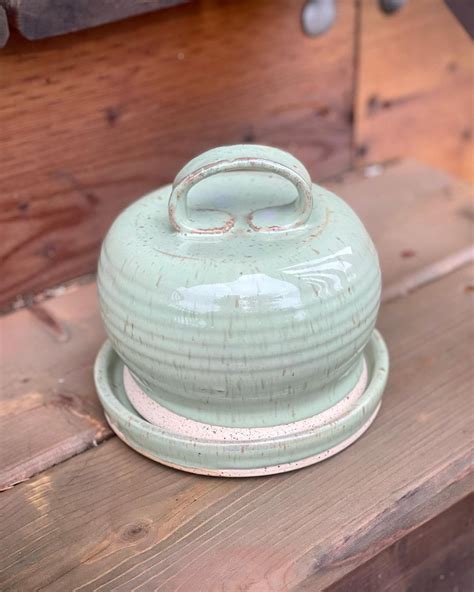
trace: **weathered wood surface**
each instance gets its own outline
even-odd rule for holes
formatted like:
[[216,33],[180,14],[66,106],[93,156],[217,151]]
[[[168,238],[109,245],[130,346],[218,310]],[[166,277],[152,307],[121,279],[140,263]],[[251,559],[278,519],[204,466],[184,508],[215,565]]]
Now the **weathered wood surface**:
[[0,0],[0,4],[4,6],[9,11],[11,19],[23,36],[30,40],[36,40],[72,32],[112,22],[176,5],[187,0],[64,0],[52,2],[51,0]]
[[5,10],[0,4],[0,48],[4,47],[8,41],[9,35],[9,27],[7,15]]
[[[332,190],[343,197],[361,217],[377,247],[383,272],[384,298],[389,299],[398,296],[431,278],[435,279],[473,256],[472,247],[474,212],[473,190],[469,185],[443,172],[415,162],[405,161],[385,168],[369,167],[365,173],[353,172],[343,175],[340,181],[325,184]],[[440,265],[447,256],[453,259],[447,266]],[[428,279],[423,270],[429,270]]]
[[354,45],[354,3],[342,2],[335,25],[327,35],[312,39],[301,33],[300,11],[304,1],[280,0],[277,7],[272,0],[227,2],[194,2],[101,28],[31,43],[16,36],[0,54],[0,223],[2,227],[0,305],[11,302],[17,294],[40,290],[95,269],[100,240],[119,210],[146,192],[169,181],[192,156],[217,145],[245,142],[269,144],[290,150],[308,166],[315,178],[323,178],[350,167]]
[[21,481],[99,442],[110,434],[95,392],[91,371],[96,353],[105,336],[98,316],[95,284],[79,287],[77,292],[50,300],[30,309],[24,309],[0,319],[0,489]]
[[[325,592],[469,592],[474,589],[474,495],[470,494],[437,517],[429,521],[400,539],[375,557],[326,589]],[[304,585],[298,588],[298,592],[314,592],[309,579]]]
[[[97,308],[95,285],[91,284],[41,304],[33,310],[25,309],[0,318],[0,384],[0,488],[16,483],[99,442],[110,434],[98,403],[92,379],[92,364],[104,336]],[[411,288],[423,283],[428,269],[431,281],[451,270],[439,266],[439,261],[448,254],[458,266],[460,257],[471,244],[473,219],[471,199],[466,185],[442,173],[414,163],[406,162],[387,167],[378,177],[365,177],[361,172],[349,174],[329,184],[331,188],[346,198],[362,218],[374,240],[379,252],[383,273],[385,298],[398,296],[405,291],[406,278],[411,278]],[[44,430],[45,425],[55,426],[50,430]]]
[[410,0],[398,13],[388,16],[380,11],[378,3],[371,0],[361,0],[360,28],[355,105],[355,138],[356,158],[359,163],[364,163],[402,157],[416,159],[474,182],[474,137],[472,106],[472,90],[474,82],[474,63],[472,57],[472,40],[443,2],[437,2],[434,8],[432,0]]
[[3,591],[16,590],[155,590],[176,592],[321,590],[463,498],[472,490],[472,326],[472,270],[466,267],[382,307],[379,324],[391,351],[391,373],[381,413],[369,431],[349,449],[324,463],[293,473],[265,478],[230,480],[187,475],[159,465],[136,454],[115,438],[1,494],[3,551],[0,586]]
[[445,2],[448,7],[452,12],[469,35],[470,35],[471,39],[474,38],[474,13],[470,0],[445,0]]

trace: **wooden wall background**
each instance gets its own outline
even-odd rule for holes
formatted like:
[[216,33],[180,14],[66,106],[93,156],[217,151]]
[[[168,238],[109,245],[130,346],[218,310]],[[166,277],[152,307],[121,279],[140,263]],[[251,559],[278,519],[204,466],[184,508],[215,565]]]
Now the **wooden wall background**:
[[472,41],[442,0],[409,0],[403,9],[391,16],[384,15],[373,0],[361,0],[360,44],[358,53],[357,90],[355,97],[355,157],[358,165],[405,156],[412,157],[464,178],[472,182],[474,178],[473,149],[473,111],[474,85],[473,68],[474,58]]
[[31,42],[14,33],[0,55],[0,306],[6,307],[19,295],[27,295],[95,270],[99,245],[109,225],[125,204],[171,179],[189,158],[214,145],[241,142],[272,144],[291,151],[306,164],[315,179],[324,179],[354,166],[408,155],[472,180],[472,44],[462,28],[440,0],[411,0],[398,14],[382,15],[375,0],[339,0],[335,27],[319,38],[305,37],[300,26],[301,0],[196,0],[188,4],[79,33]]

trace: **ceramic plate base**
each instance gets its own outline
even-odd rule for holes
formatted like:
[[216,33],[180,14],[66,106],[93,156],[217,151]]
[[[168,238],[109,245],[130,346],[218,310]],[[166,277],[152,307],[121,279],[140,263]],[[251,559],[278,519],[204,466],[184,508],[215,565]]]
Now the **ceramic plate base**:
[[[266,475],[294,470],[322,461],[339,452],[357,440],[368,428],[377,414],[388,373],[388,355],[384,340],[375,330],[364,352],[365,368],[358,385],[337,405],[316,416],[290,424],[261,428],[234,428],[208,425],[179,416],[149,399],[139,388],[107,340],[97,357],[95,368],[96,387],[108,421],[115,433],[131,447],[143,455],[168,466],[194,473],[217,476],[238,477]],[[135,407],[140,410],[144,417],[139,414]]]

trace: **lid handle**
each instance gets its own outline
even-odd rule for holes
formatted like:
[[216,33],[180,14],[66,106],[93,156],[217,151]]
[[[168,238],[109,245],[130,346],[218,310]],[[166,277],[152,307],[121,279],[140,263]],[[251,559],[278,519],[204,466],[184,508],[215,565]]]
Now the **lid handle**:
[[255,231],[262,232],[288,231],[302,226],[310,217],[313,205],[312,186],[308,172],[299,161],[284,151],[264,146],[237,145],[210,150],[189,162],[178,174],[174,182],[168,205],[169,222],[178,232],[197,234],[222,234],[227,232],[235,225],[235,217],[230,213],[222,225],[200,229],[188,218],[187,199],[189,190],[200,181],[217,174],[238,171],[249,171],[273,173],[290,181],[297,190],[298,196],[291,206],[280,206],[272,209],[285,212],[292,210],[292,222],[275,225],[259,225],[256,220],[257,214],[273,208],[264,208],[253,211],[247,217],[248,224]]

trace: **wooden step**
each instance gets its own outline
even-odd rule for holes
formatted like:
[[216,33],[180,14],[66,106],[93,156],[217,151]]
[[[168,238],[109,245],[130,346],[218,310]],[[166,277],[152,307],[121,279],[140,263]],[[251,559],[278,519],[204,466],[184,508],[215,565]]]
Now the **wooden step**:
[[[92,378],[92,367],[96,353],[105,337],[99,316],[94,284],[88,284],[29,309],[24,309],[0,318],[0,488],[9,487],[100,442],[111,435],[98,402]],[[386,298],[393,298],[447,273],[472,257],[471,244],[473,213],[469,188],[463,183],[443,173],[412,162],[403,162],[384,169],[369,170],[369,178],[362,172],[350,173],[326,185],[347,200],[363,219],[378,249],[382,268]]]
[[7,590],[151,590],[192,592],[218,590],[322,590],[453,505],[472,491],[472,283],[472,268],[466,267],[383,306],[378,325],[386,339],[391,353],[390,377],[381,412],[369,431],[346,451],[325,462],[296,472],[263,478],[229,480],[184,474],[142,457],[114,438],[3,493],[0,532],[4,550],[0,572],[0,589]]

